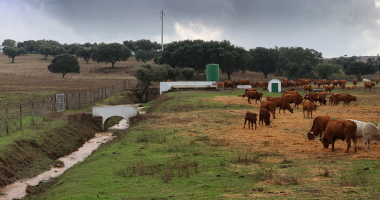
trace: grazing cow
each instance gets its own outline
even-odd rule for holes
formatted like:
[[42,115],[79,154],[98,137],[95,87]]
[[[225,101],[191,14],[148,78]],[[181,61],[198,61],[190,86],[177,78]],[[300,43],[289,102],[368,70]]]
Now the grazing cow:
[[217,83],[217,87],[220,88],[218,87],[223,88],[224,88],[224,83]]
[[268,110],[264,108],[262,108],[260,109],[259,118],[259,126],[261,122],[261,125],[264,125],[264,121],[266,126],[270,125],[270,114]]
[[323,85],[322,81],[320,81],[317,83],[318,87],[319,89],[321,85]]
[[330,117],[326,115],[327,116],[318,116],[314,119],[313,124],[311,130],[307,134],[309,141],[312,140],[314,140],[315,136],[317,136],[319,133],[319,137],[322,138],[322,132],[325,131],[327,124],[331,119]]
[[298,108],[298,104],[299,105],[302,103],[303,99],[303,97],[301,95],[297,94],[288,94],[282,97],[286,99],[287,99],[289,103],[294,103],[297,108]]
[[253,130],[253,124],[255,124],[255,130],[256,128],[257,114],[255,113],[253,113],[249,111],[248,110],[245,117],[244,128],[245,128],[246,123],[248,120],[248,126],[250,130],[250,123],[251,125]]
[[375,80],[376,84],[379,84],[379,78],[376,78]]
[[224,89],[227,90],[229,86],[232,90],[233,89],[235,88],[235,85],[236,81],[224,81]]
[[335,89],[335,86],[324,86],[324,92],[330,92],[330,94],[332,90]]
[[304,85],[304,93],[307,93],[308,90],[310,94],[311,91],[312,93],[312,86],[310,85]]
[[248,103],[251,104],[251,101],[249,100],[254,99],[256,100],[256,103],[257,105],[257,101],[258,99],[261,103],[261,99],[263,95],[263,93],[261,93],[254,91],[246,91],[242,96],[242,98],[247,97],[248,99]]
[[266,109],[270,112],[272,113],[273,117],[274,120],[275,118],[276,103],[273,101],[265,101],[261,103],[261,108],[265,108]]
[[356,86],[357,84],[357,80],[355,78],[353,81],[353,85]]
[[305,110],[307,113],[307,117],[309,117],[309,113],[311,113],[311,119],[312,117],[312,113],[314,110],[315,112],[318,106],[309,101],[305,101],[303,104],[303,109],[304,119],[305,117]]
[[286,109],[292,113],[293,113],[293,107],[292,109],[288,101],[287,100],[287,99],[280,97],[267,97],[267,101],[274,101],[276,104],[276,108],[279,107],[279,114],[282,108],[284,114]]
[[352,101],[356,101],[356,105],[357,103],[357,101],[356,96],[351,95],[347,93],[332,93],[331,97],[330,98],[332,97],[333,99],[333,106],[338,105],[340,100],[341,101],[345,102],[343,104],[343,105],[347,104],[349,107],[349,103]]
[[281,96],[284,97],[285,95],[292,94],[299,94],[298,91],[285,91],[283,95]]
[[325,98],[326,98],[327,93],[325,92],[311,92],[311,93],[307,95],[306,94],[304,98],[305,100],[309,100],[313,103],[316,103],[314,102],[319,101],[321,106],[322,104],[326,105],[327,101]]
[[355,122],[348,120],[332,120],[334,121],[329,121],[326,127],[324,137],[323,135],[322,141],[324,148],[328,148],[330,143],[331,145],[332,143],[332,152],[334,152],[334,148],[335,140],[337,139],[346,140],[347,146],[346,154],[347,153],[348,153],[351,146],[351,139],[353,140],[355,148],[355,152],[357,152],[357,137],[356,139],[357,126]]
[[[376,127],[376,126],[369,122],[364,122],[356,120],[351,119],[347,119],[356,123],[357,127],[356,137],[359,138],[364,138],[363,140],[365,149],[366,151],[366,147],[367,141],[373,138],[375,144],[377,144],[380,138],[372,137],[371,136],[372,134],[380,136],[380,132]],[[370,149],[370,142],[368,141],[368,145],[368,149]],[[363,137],[366,136],[366,138]]]
[[333,80],[332,84],[333,82],[333,86],[337,87],[338,83],[338,80]]
[[294,91],[294,88],[291,88],[287,91]]
[[368,87],[370,92],[371,90],[371,89],[374,85],[375,87],[375,83],[369,82],[365,82],[364,89],[364,91],[367,91]]
[[346,92],[350,90],[356,89],[355,88],[355,86],[354,85],[350,86],[347,85],[345,88],[346,90]]

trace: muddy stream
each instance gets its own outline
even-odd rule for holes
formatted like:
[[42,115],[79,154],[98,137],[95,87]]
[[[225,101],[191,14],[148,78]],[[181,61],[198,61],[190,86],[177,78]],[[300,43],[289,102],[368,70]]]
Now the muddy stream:
[[[64,157],[59,158],[58,160],[64,162],[64,167],[53,167],[49,170],[33,178],[29,179],[21,180],[7,186],[0,188],[0,191],[5,195],[0,195],[0,200],[7,200],[23,198],[26,194],[26,189],[28,185],[32,186],[36,186],[39,182],[44,181],[49,181],[49,179],[56,177],[60,175],[75,164],[83,160],[92,154],[101,144],[111,140],[115,137],[112,136],[113,132],[101,132],[94,135],[96,136],[89,140],[81,147],[76,151]],[[109,128],[109,130],[126,130],[129,126],[127,120],[123,119],[117,124]],[[142,114],[142,112],[139,113]]]

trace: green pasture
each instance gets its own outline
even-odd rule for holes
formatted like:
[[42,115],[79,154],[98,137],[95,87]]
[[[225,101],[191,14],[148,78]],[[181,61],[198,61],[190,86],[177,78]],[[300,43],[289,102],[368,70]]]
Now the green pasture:
[[[224,92],[220,91],[200,91],[170,92],[156,100],[143,105],[149,107],[146,115],[139,116],[137,121],[129,130],[116,132],[117,137],[113,141],[103,145],[84,161],[71,168],[61,176],[39,186],[33,189],[33,194],[26,199],[188,199],[227,199],[231,198],[240,199],[288,199],[292,198],[313,199],[380,199],[380,166],[378,160],[353,160],[347,157],[335,157],[330,154],[308,159],[291,159],[279,154],[276,148],[269,152],[254,152],[248,147],[239,149],[231,148],[226,133],[221,129],[230,126],[230,119],[237,117],[236,113],[227,111],[253,108],[248,105],[230,105],[226,107],[220,103],[206,100],[215,96],[234,96],[242,94],[241,90]],[[205,129],[215,130],[219,137],[204,134]],[[282,96],[281,92],[270,96]],[[267,145],[264,141],[263,146]]]

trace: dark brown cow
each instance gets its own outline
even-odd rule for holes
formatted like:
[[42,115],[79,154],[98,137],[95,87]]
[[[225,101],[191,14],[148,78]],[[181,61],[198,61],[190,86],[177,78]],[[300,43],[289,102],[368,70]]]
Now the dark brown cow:
[[311,119],[312,117],[312,112],[315,111],[316,111],[316,109],[318,106],[309,101],[305,101],[303,104],[303,109],[304,119],[305,117],[305,110],[307,113],[307,115],[308,117],[310,112],[311,114]]
[[266,126],[270,125],[270,114],[268,110],[264,108],[262,108],[260,109],[259,118],[259,126],[261,121],[261,125],[264,125],[264,121]]
[[344,91],[346,86],[343,82],[341,85],[341,90],[343,90]]
[[364,91],[367,91],[368,87],[370,92],[371,90],[371,89],[374,85],[375,87],[375,83],[369,82],[365,82],[364,89]]
[[353,81],[353,85],[356,86],[357,84],[357,80],[355,78]]
[[263,93],[261,93],[253,91],[249,91],[245,92],[242,96],[242,98],[247,97],[248,99],[248,103],[251,104],[251,99],[255,99],[256,101],[256,103],[257,105],[257,101],[258,99],[261,103],[261,99],[263,95]]
[[250,123],[251,125],[253,130],[253,124],[255,124],[255,130],[256,128],[257,114],[249,111],[248,110],[245,117],[244,128],[245,128],[246,123],[248,120],[248,126],[250,130]]
[[231,89],[233,89],[237,86],[235,86],[236,81],[224,81],[224,89],[227,90],[229,86]]
[[318,87],[319,89],[321,85],[323,85],[322,82],[322,81],[320,81],[317,83]]
[[238,80],[240,81],[236,81],[235,84],[236,85],[250,85],[250,80]]
[[317,82],[319,81],[315,80],[313,81],[314,85],[317,85],[319,83]]
[[326,98],[326,92],[311,92],[310,94],[306,94],[304,98],[305,100],[309,100],[313,103],[316,103],[314,102],[319,101],[321,106],[323,102],[324,105],[326,105],[327,101],[325,98]]
[[298,109],[298,104],[299,106],[302,102],[304,98],[301,95],[297,94],[288,94],[282,97],[286,99],[287,99],[289,103],[294,103]]
[[333,99],[333,104],[334,106],[339,104],[339,101],[343,101],[344,102],[343,105],[347,104],[349,107],[349,103],[352,101],[356,101],[356,105],[357,103],[357,101],[356,96],[351,95],[347,93],[332,93],[332,94],[330,98],[332,97]]
[[287,91],[294,91],[294,88],[291,88]]
[[310,85],[304,85],[304,93],[307,93],[308,90],[310,94],[311,91],[312,93],[312,86]]
[[346,120],[334,120],[328,122],[325,131],[325,133],[322,139],[322,143],[324,146],[324,148],[328,148],[330,143],[331,145],[332,143],[332,152],[334,152],[334,148],[335,140],[337,139],[346,140],[347,146],[346,154],[347,153],[348,153],[351,146],[351,139],[353,140],[355,148],[355,152],[357,152],[357,136],[356,138],[357,127],[356,123],[354,121]]
[[335,89],[335,86],[324,86],[324,92],[330,92],[330,94],[332,90]]
[[270,112],[272,113],[273,117],[274,120],[275,118],[276,103],[273,101],[265,101],[261,103],[261,108],[265,108],[266,109]]
[[319,135],[320,138],[322,138],[322,134],[325,130],[328,122],[332,120],[331,119],[330,117],[326,115],[327,116],[318,116],[314,119],[313,124],[311,130],[307,134],[309,141],[314,140],[315,136]]
[[276,104],[276,108],[279,107],[279,114],[281,110],[282,109],[285,114],[285,110],[287,110],[291,112],[292,114],[293,112],[293,107],[292,109],[289,103],[285,98],[279,97],[267,97],[267,101],[274,101]]

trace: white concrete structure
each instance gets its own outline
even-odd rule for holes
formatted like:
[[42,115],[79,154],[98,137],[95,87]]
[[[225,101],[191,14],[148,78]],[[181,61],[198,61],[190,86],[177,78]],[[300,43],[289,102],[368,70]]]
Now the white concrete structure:
[[184,81],[180,82],[160,82],[160,94],[161,96],[162,92],[168,91],[173,88],[172,87],[172,86],[177,85],[193,85],[191,86],[198,85],[215,85],[217,84],[216,81],[185,81],[187,82]]
[[237,88],[242,89],[249,89],[253,87],[250,85],[237,85]]
[[269,81],[268,86],[268,91],[271,92],[272,92],[272,83],[276,84],[277,82],[278,86],[278,91],[276,92],[281,92],[281,81],[280,81],[277,79],[271,79],[273,80]]
[[129,124],[129,118],[132,117],[136,116],[138,112],[138,105],[134,105],[128,104],[130,105],[118,105],[116,106],[104,105],[96,107],[93,107],[92,112],[93,117],[98,116],[102,117],[102,122],[103,130],[107,130],[107,122],[110,117],[117,116],[123,117]]

